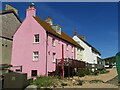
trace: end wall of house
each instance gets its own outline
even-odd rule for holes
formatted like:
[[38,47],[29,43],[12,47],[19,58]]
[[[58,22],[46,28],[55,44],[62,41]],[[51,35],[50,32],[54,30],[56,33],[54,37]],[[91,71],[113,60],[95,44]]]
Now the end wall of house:
[[[27,17],[22,24],[15,34],[13,38],[13,42],[12,55],[12,63],[15,67],[16,66],[22,65],[22,70],[23,70],[22,72],[28,73],[28,76],[31,76],[31,70],[37,70],[37,74],[38,76],[41,75],[45,75],[46,73],[46,32],[40,25],[33,17]],[[34,51],[38,51],[39,53],[39,60],[37,61],[33,61],[33,53]],[[34,36],[35,34],[39,34],[39,43],[34,43]]]

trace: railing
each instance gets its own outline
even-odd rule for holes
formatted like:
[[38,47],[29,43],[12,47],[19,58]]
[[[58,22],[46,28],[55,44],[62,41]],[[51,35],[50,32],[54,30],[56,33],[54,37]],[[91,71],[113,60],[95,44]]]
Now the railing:
[[[86,67],[86,63],[82,61],[76,60],[77,59],[64,58],[64,66],[69,66],[75,68],[85,68]],[[56,61],[56,65],[59,66],[61,66],[62,62],[62,59],[57,59]]]

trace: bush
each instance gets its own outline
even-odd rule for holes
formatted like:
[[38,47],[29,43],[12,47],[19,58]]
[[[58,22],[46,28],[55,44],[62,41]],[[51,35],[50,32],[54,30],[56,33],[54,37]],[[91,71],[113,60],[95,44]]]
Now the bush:
[[100,71],[100,74],[104,74],[110,72],[108,70],[104,69]]
[[86,70],[80,70],[77,74],[76,72],[76,76],[83,77],[86,75],[90,75],[91,72],[89,70],[85,69]]
[[99,71],[97,70],[93,72],[92,71],[91,75],[98,75],[99,73]]
[[67,83],[61,83],[61,86],[67,86]]
[[44,86],[42,87],[46,86],[44,87],[54,85],[54,83],[53,79],[57,78],[56,77],[48,76],[39,76],[41,77],[36,77],[38,78],[34,81],[33,82],[32,84],[37,85],[39,87]]

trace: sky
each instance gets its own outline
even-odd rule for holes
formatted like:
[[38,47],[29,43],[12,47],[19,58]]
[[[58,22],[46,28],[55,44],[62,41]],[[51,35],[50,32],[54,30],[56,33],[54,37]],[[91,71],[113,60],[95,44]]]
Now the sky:
[[[71,37],[75,36],[74,35],[74,29],[76,29],[78,34],[78,36],[83,35],[87,36],[86,37],[86,41],[91,45],[97,49],[102,55],[101,57],[104,58],[110,57],[115,55],[118,51],[118,3],[116,2],[34,2],[36,10],[37,10],[37,16],[45,20],[47,16],[51,16],[54,24],[58,24],[62,27],[62,31],[69,35]],[[5,4],[9,4],[13,6],[14,8],[18,9],[20,19],[23,21],[25,19],[26,15],[26,10],[31,3],[32,2],[6,2],[2,3],[3,10],[4,10]]]

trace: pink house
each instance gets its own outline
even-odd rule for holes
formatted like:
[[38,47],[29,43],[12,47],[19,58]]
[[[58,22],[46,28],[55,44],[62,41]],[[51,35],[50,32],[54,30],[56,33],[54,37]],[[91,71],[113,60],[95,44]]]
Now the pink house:
[[76,48],[80,48],[82,50],[83,48],[78,44],[69,36],[63,32],[61,31],[61,27],[58,25],[53,25],[52,23],[52,19],[49,17],[47,17],[46,21],[45,21],[40,18],[36,16],[36,10],[34,7],[34,5],[30,5],[28,9],[26,11],[26,17],[25,19],[19,28],[16,32],[13,37],[13,41],[12,56],[12,65],[15,66],[22,66],[22,72],[27,73],[29,77],[30,76],[48,75],[48,71],[49,72],[55,71],[55,60],[57,59],[61,59],[62,57],[62,44],[64,48],[64,53],[63,53],[65,58],[76,58]]

